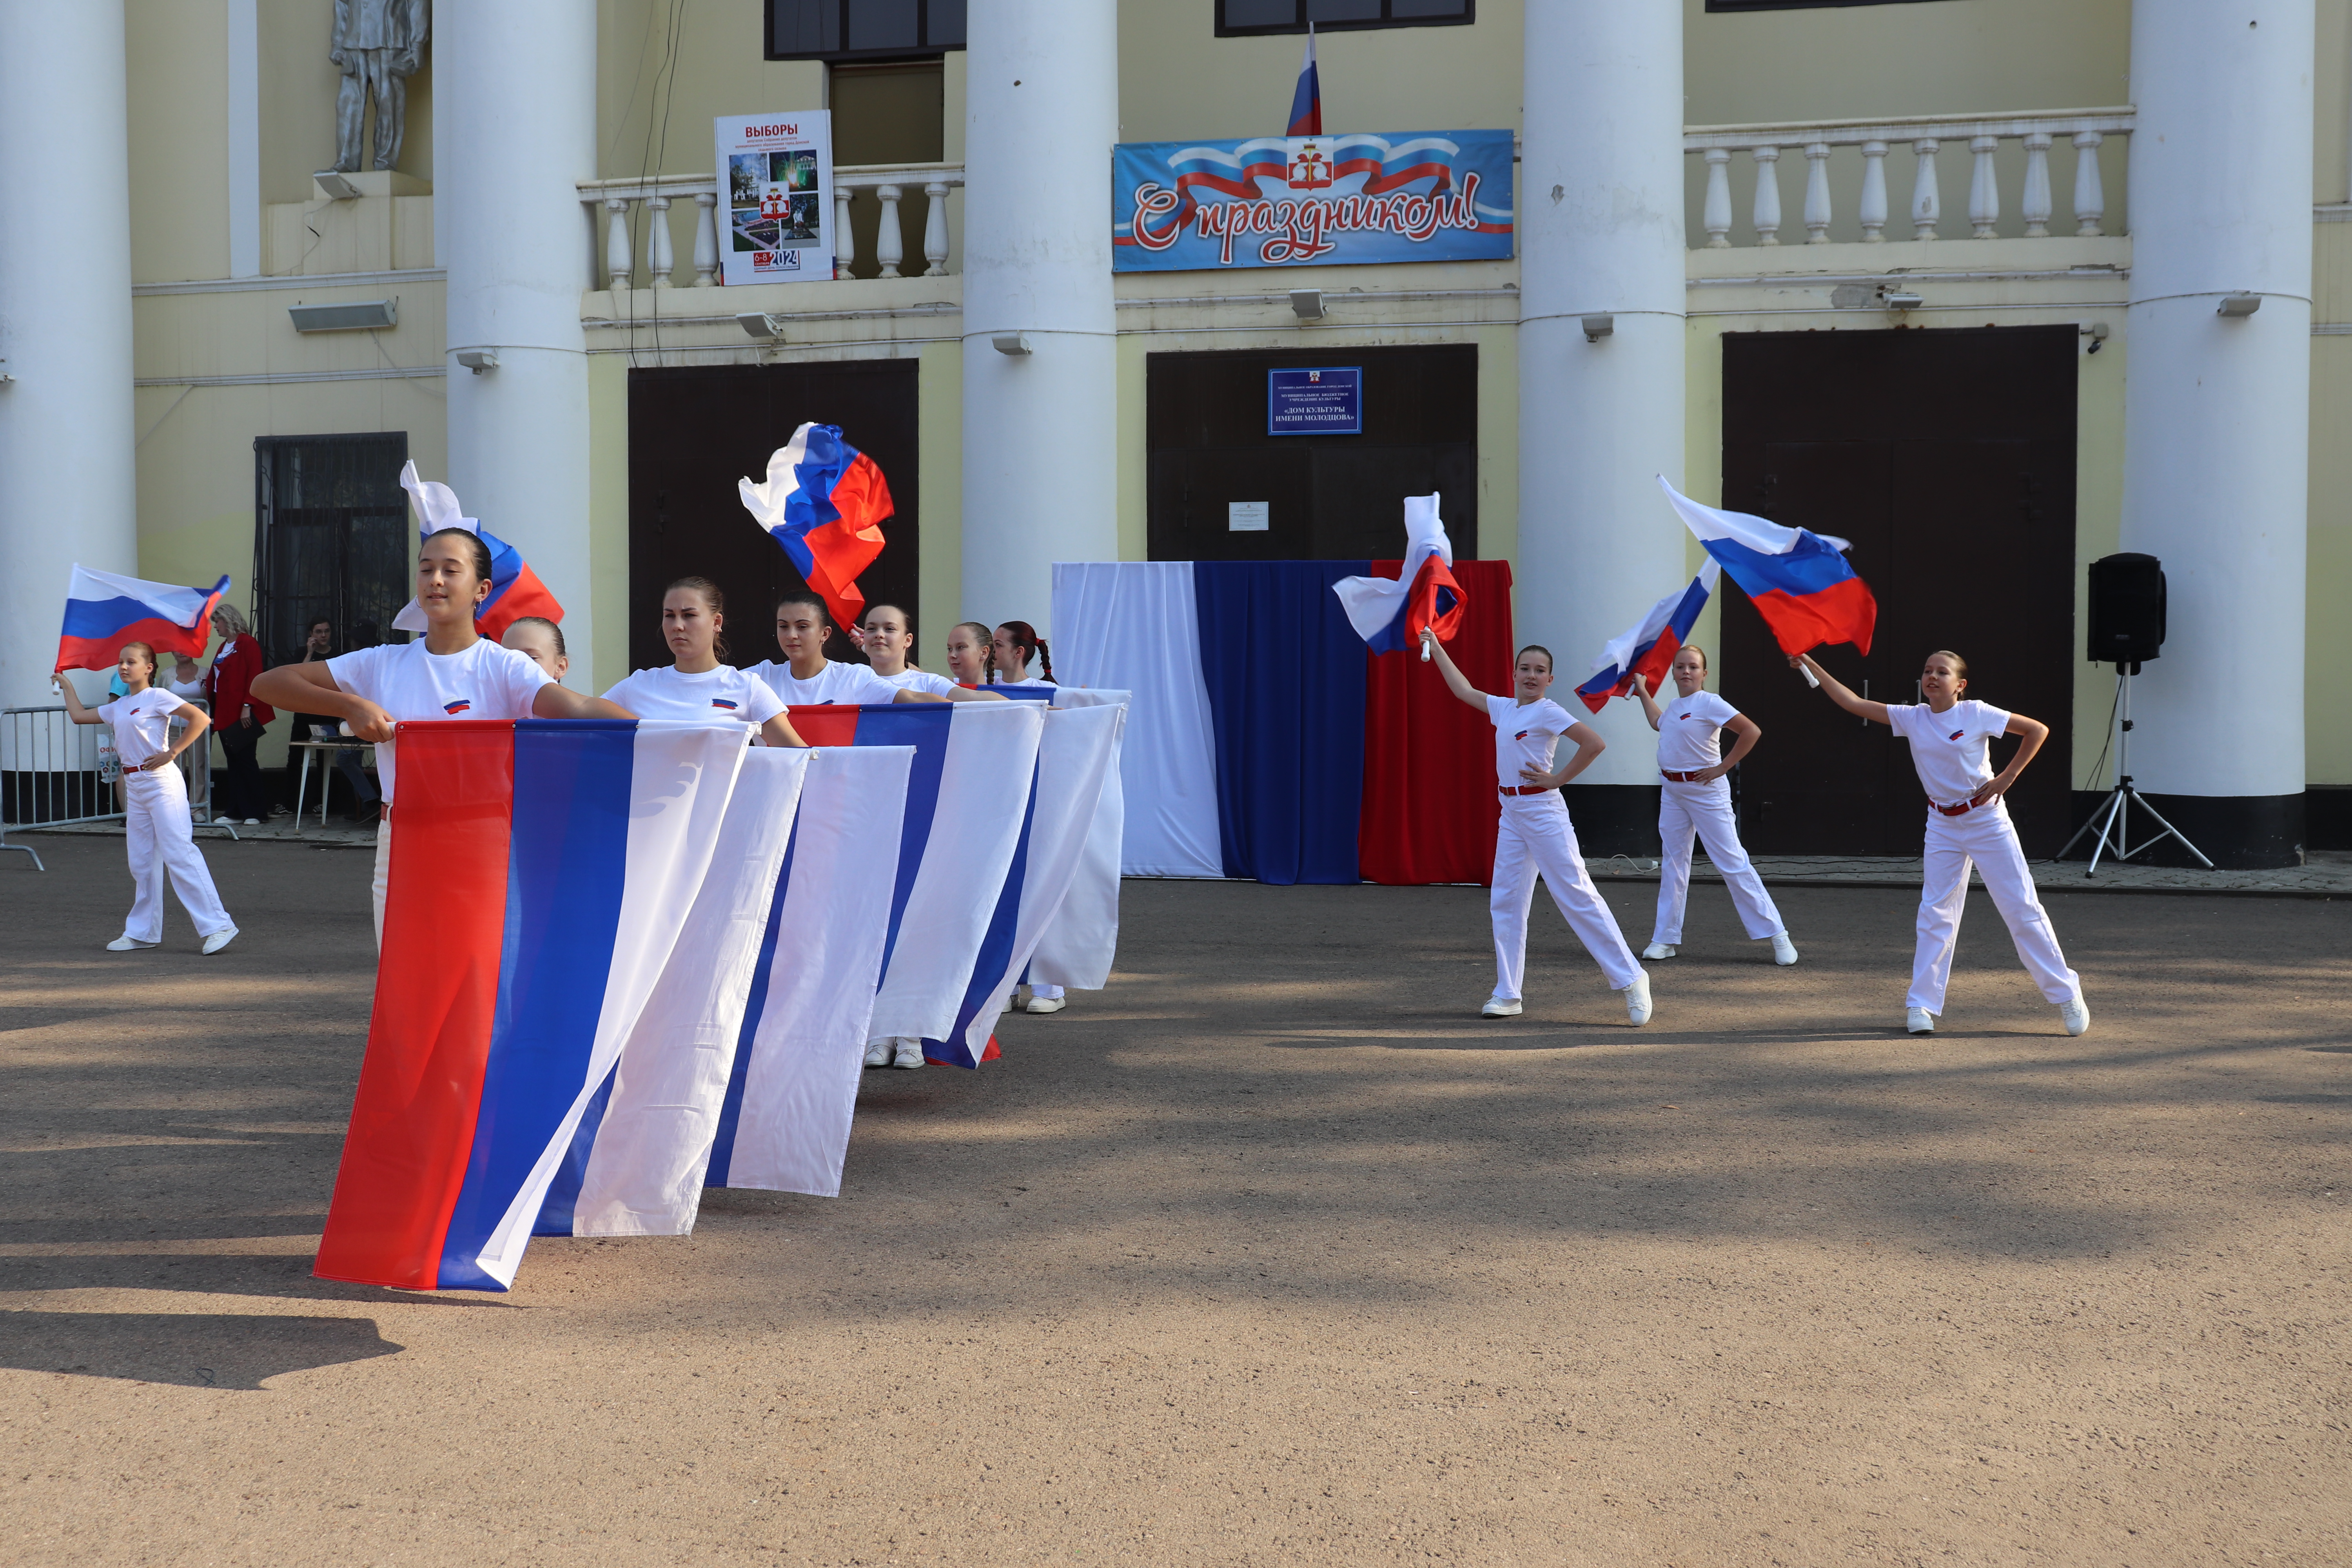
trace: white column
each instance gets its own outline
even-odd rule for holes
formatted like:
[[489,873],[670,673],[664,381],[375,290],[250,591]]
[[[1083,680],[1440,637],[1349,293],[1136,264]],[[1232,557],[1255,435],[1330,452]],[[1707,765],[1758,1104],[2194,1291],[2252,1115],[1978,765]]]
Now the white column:
[[[1107,158],[1118,134],[1116,7],[1095,0],[995,0],[971,9],[967,55],[966,193],[963,249],[962,608],[965,617],[994,624],[1019,618],[1046,627],[1053,562],[1116,559],[1116,405],[1108,179],[1036,180],[1034,150],[1054,145],[1090,170]],[[1027,337],[1029,354],[999,353],[992,340],[1014,333]]]
[[[588,205],[579,200],[576,183],[596,177],[596,9],[567,0],[503,0],[436,7],[436,225],[447,262],[449,482],[468,513],[517,547],[565,609],[564,630],[575,661],[591,663],[578,685],[597,690],[624,671],[593,668],[593,571],[625,572],[626,560],[593,563],[590,552],[590,430],[585,347],[579,310],[596,251]],[[455,353],[487,348],[499,363],[478,375],[457,364]]]
[[[2136,0],[2130,73],[2139,116],[2127,173],[2134,250],[2128,320],[2122,548],[2161,557],[2169,581],[2168,640],[2136,683],[2132,771],[2168,816],[2221,866],[2285,865],[2303,837],[2305,617],[2312,256],[2315,0],[2252,0],[2227,9],[2199,0]],[[2222,296],[2259,294],[2260,309],[2242,319],[2216,314]]]
[[[1522,303],[1518,349],[1520,497],[1516,602],[1518,641],[1546,644],[1557,656],[1559,697],[1585,676],[1601,646],[1688,575],[1684,531],[1657,490],[1655,475],[1684,484],[1685,245],[1683,200],[1681,6],[1605,0],[1529,0],[1525,19],[1525,113],[1519,205]],[[1655,784],[1654,738],[1633,704],[1613,703],[1594,721],[1611,747],[1584,778],[1598,785]],[[1614,317],[1612,333],[1588,343],[1579,318],[1602,312]]]
[[[121,196],[128,161],[125,18],[121,4],[48,5],[31,0],[0,0],[0,706],[53,704],[48,680],[72,563],[129,574],[138,568],[129,207]],[[247,603],[249,556],[227,563],[238,604]]]

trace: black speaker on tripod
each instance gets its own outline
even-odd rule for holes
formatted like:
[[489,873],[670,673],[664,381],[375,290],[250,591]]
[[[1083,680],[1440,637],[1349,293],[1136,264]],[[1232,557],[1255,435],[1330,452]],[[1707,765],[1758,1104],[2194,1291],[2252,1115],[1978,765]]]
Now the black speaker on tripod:
[[2093,662],[2137,665],[2158,658],[2166,637],[2167,584],[2159,559],[2151,555],[2124,552],[2092,562],[2087,570],[2088,604],[2087,658]]

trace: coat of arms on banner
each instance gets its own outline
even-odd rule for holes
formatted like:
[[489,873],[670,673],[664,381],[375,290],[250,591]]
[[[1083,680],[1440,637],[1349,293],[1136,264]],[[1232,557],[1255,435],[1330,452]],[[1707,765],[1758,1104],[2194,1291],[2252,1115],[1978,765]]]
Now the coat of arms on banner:
[[1114,270],[1175,270],[1243,267],[1509,258],[1513,253],[1514,180],[1512,133],[1505,130],[1265,138],[1224,142],[1121,144],[1114,149]]

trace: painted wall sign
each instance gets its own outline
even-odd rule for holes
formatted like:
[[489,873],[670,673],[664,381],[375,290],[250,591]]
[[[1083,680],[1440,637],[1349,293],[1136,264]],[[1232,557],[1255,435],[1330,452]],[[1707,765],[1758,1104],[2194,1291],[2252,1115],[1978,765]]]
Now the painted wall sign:
[[1268,435],[1360,434],[1362,429],[1361,367],[1277,368],[1268,371]]
[[721,279],[725,285],[833,279],[835,242],[829,111],[797,111],[770,115],[719,117],[715,122]]
[[1507,130],[1118,144],[1114,150],[1114,271],[1509,258],[1513,255],[1514,176],[1512,133]]

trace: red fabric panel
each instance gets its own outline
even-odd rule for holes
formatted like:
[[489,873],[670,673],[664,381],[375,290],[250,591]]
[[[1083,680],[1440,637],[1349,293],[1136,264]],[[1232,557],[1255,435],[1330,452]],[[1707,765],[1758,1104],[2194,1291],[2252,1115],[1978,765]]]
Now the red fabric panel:
[[[1491,722],[1452,695],[1433,661],[1424,664],[1416,649],[1368,655],[1365,763],[1359,847],[1360,874],[1366,881],[1394,885],[1490,882],[1499,811]],[[1464,599],[1461,630],[1445,647],[1474,687],[1502,695],[1512,690],[1512,573],[1508,562],[1456,562],[1452,570]],[[1371,574],[1396,576],[1402,562],[1372,562]]]
[[512,721],[436,721],[401,725],[396,731],[401,773],[378,978],[366,1050],[315,1273],[319,1277],[406,1289],[436,1289],[443,1239],[471,1153],[499,992],[506,921],[513,784]]
[[845,746],[853,744],[857,723],[858,709],[856,705],[792,705],[786,709],[786,717],[795,731],[811,746],[829,745]]
[[1800,597],[1777,589],[1750,599],[1785,654],[1805,653],[1826,644],[1849,642],[1867,657],[1874,630],[1876,606],[1874,595],[1863,580],[1857,577],[1842,580],[1817,593]]

